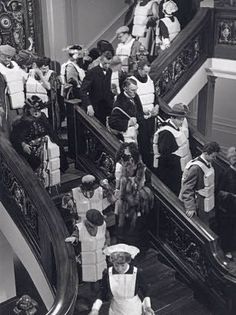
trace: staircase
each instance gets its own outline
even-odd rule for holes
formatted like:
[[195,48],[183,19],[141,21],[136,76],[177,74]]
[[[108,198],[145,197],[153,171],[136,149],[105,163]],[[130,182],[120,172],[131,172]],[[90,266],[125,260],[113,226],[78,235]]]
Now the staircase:
[[[194,298],[193,291],[184,284],[175,278],[175,270],[160,262],[158,258],[159,254],[154,249],[149,249],[146,253],[144,257],[137,257],[136,265],[142,270],[144,279],[145,279],[149,287],[149,294],[151,299],[152,307],[156,314],[161,315],[209,315],[213,314],[197,301]],[[79,294],[75,309],[75,315],[86,315],[88,314],[92,304],[96,300],[96,295],[91,292],[88,284],[85,284],[81,287],[79,287]],[[108,315],[109,303],[104,302],[99,314],[102,315]]]

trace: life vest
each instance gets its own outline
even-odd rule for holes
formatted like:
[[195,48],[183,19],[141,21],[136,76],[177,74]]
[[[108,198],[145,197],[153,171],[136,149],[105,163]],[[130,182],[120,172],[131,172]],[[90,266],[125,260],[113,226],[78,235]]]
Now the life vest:
[[26,82],[26,98],[30,98],[31,96],[36,95],[41,98],[44,103],[48,102],[48,98],[47,91],[42,85],[40,81],[36,80],[33,76],[29,76]]
[[82,280],[86,282],[95,282],[102,279],[103,270],[107,268],[106,263],[105,256],[102,251],[105,243],[105,238],[106,226],[105,222],[102,226],[98,226],[96,236],[91,236],[88,232],[85,226],[84,222],[79,222],[81,223],[76,224],[79,231],[79,240],[81,243],[81,247],[82,269]]
[[[186,166],[186,171],[187,169],[188,171],[191,166],[196,165],[200,167],[204,174],[204,188],[197,190],[196,193],[198,198],[202,199],[204,207],[203,211],[208,212],[209,212],[214,208],[215,204],[214,189],[215,191],[215,184],[214,179],[215,181],[215,175],[214,168],[212,167],[207,167],[204,163],[197,159],[188,162]],[[183,178],[184,180],[184,176],[183,174]]]
[[[165,17],[163,18],[161,20],[166,26],[168,30],[169,36],[169,41],[171,42],[177,35],[180,31],[181,30],[179,21],[178,20],[175,16],[173,23],[169,17]],[[163,41],[163,38],[162,39]]]
[[180,129],[184,132],[187,138],[189,138],[189,131],[188,122],[186,118],[186,116],[183,121],[182,125]]
[[146,25],[148,21],[148,17],[152,15],[153,14],[150,14],[152,6],[155,1],[156,0],[150,0],[145,6],[141,6],[139,1],[137,4],[134,11],[134,19],[133,24],[132,35],[136,37],[144,37],[147,35],[145,34],[147,27],[146,29]]
[[147,113],[153,110],[154,106],[154,102],[155,96],[154,92],[155,92],[154,88],[154,84],[150,77],[148,75],[148,79],[147,82],[143,83],[139,81],[136,77],[132,76],[130,77],[135,80],[137,83],[137,88],[138,86],[137,93],[140,98],[143,108],[144,113]]
[[14,68],[9,68],[0,63],[0,72],[3,76],[5,80],[6,84],[6,88],[5,93],[9,94],[11,110],[12,109],[18,109],[23,108],[24,104],[25,104],[24,85],[24,81],[23,70],[18,66],[16,62],[12,61],[11,62]]
[[181,170],[184,171],[186,165],[191,159],[191,155],[189,147],[189,143],[188,139],[185,134],[180,128],[180,130],[176,130],[175,128],[168,125],[160,127],[154,135],[153,143],[154,159],[154,167],[157,168],[158,166],[158,160],[160,156],[158,148],[158,143],[159,133],[162,131],[166,130],[170,132],[171,132],[175,139],[178,149],[172,153],[172,154],[176,155],[180,157],[180,160]]
[[129,57],[131,54],[132,47],[135,40],[134,38],[129,39],[126,43],[119,43],[116,50],[116,55],[119,56],[122,62],[122,67],[124,71],[128,71],[128,65]]
[[85,76],[85,71],[81,68],[76,63],[72,61],[69,62],[68,61],[65,67],[65,74],[64,72],[65,78],[65,82],[67,82],[68,81],[66,73],[66,68],[67,70],[68,65],[71,65],[69,64],[73,65],[78,74],[78,87],[82,86],[81,85],[81,81],[82,82]]
[[111,80],[111,85],[115,85],[117,90],[117,93],[120,94],[119,79],[119,72],[117,71],[112,71]]
[[51,187],[60,184],[61,180],[60,173],[60,152],[59,147],[56,143],[52,142],[48,136],[47,137],[47,141],[45,142],[44,151],[44,183],[45,187]]
[[83,193],[80,187],[73,188],[72,191],[73,197],[76,204],[77,211],[79,216],[83,219],[86,217],[86,212],[90,209],[95,209],[100,211],[101,212],[105,207],[103,199],[103,188],[100,186],[94,190],[94,194],[91,198],[87,198]]

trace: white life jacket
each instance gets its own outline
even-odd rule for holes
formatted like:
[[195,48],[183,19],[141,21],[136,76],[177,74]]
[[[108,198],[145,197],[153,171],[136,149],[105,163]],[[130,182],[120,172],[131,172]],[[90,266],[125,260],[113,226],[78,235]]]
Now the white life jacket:
[[59,146],[55,143],[52,142],[48,136],[47,137],[47,141],[45,142],[44,151],[44,183],[45,187],[51,187],[60,184],[61,180],[60,175],[60,153]]
[[82,269],[82,280],[86,282],[95,282],[102,279],[103,270],[107,267],[105,258],[107,257],[102,252],[105,242],[106,225],[105,222],[102,226],[98,226],[96,236],[91,236],[88,232],[85,226],[84,222],[79,222],[81,223],[76,224],[79,231],[79,240],[81,243],[81,247]]
[[11,109],[18,109],[23,108],[24,104],[25,104],[24,85],[24,79],[23,70],[18,66],[16,62],[12,61],[11,62],[14,68],[9,68],[0,63],[0,72],[3,76],[5,80],[6,84],[6,88],[5,93],[8,93],[10,100]]
[[136,37],[145,37],[146,27],[146,25],[148,21],[148,16],[153,14],[150,14],[152,6],[155,1],[156,0],[150,0],[145,6],[141,6],[139,1],[137,4],[134,11],[134,19],[133,24],[132,35]]
[[[180,24],[177,18],[175,16],[173,23],[169,17],[165,17],[161,19],[166,26],[168,30],[169,36],[169,40],[170,42],[177,36],[181,29],[180,26]],[[164,40],[164,38],[161,39]]]
[[72,191],[73,197],[76,204],[77,211],[79,216],[83,219],[86,217],[86,212],[90,209],[95,209],[101,212],[106,207],[103,203],[103,188],[100,186],[94,190],[94,195],[90,198],[85,197],[80,187],[73,188]]
[[43,76],[46,81],[49,82],[51,74],[55,71],[49,69]]
[[76,63],[72,61],[69,62],[68,61],[65,67],[65,74],[64,72],[65,78],[65,82],[67,82],[66,73],[66,69],[69,64],[72,64],[76,70],[78,74],[79,79],[77,80],[80,80],[82,82],[85,76],[85,71],[81,68]]
[[116,87],[118,94],[120,94],[119,79],[119,72],[117,71],[112,71],[111,80],[111,85],[114,85],[112,84],[116,85]]
[[[214,208],[215,204],[215,199],[214,194],[215,188],[215,184],[214,179],[215,181],[215,175],[214,168],[212,167],[207,167],[204,163],[197,159],[196,159],[187,163],[186,168],[187,171],[192,165],[196,165],[200,167],[204,174],[204,183],[205,187],[196,191],[198,195],[198,197],[203,198],[204,202],[204,211],[207,212],[211,211]],[[184,180],[184,175],[183,178]]]
[[133,38],[129,39],[126,43],[119,43],[116,50],[116,55],[119,56],[122,62],[122,68],[124,71],[128,71],[128,59],[131,54],[131,50],[134,42],[136,40]]
[[188,139],[189,137],[189,130],[187,118],[185,117],[182,124],[181,129],[185,134]]
[[171,153],[180,157],[180,161],[181,169],[183,172],[187,164],[191,159],[191,153],[189,147],[189,143],[188,139],[185,134],[181,129],[177,130],[173,127],[167,125],[159,128],[154,135],[153,143],[154,159],[154,167],[157,168],[158,166],[158,160],[160,156],[158,148],[158,143],[159,133],[162,131],[166,130],[170,132],[171,132],[174,137],[177,144],[178,148],[175,152]]
[[148,79],[147,82],[143,83],[133,76],[130,77],[135,80],[137,83],[137,88],[138,86],[137,93],[140,98],[142,105],[144,113],[148,113],[152,111],[154,107],[154,101],[155,95],[154,84],[150,77],[148,75]]
[[48,98],[47,91],[43,86],[41,82],[37,80],[32,76],[29,76],[26,82],[26,98],[30,98],[31,96],[36,95],[41,98],[44,103],[48,102]]

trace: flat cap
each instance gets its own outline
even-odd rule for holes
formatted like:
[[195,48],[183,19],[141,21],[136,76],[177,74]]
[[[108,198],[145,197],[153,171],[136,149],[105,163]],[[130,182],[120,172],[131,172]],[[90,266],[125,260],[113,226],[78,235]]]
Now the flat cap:
[[126,26],[122,26],[116,30],[116,35],[123,33],[129,33],[129,28]]
[[8,45],[0,45],[0,54],[4,54],[4,55],[13,57],[16,53],[16,49],[13,47],[7,44]]
[[86,219],[90,222],[96,226],[100,226],[103,225],[104,221],[104,217],[101,213],[101,212],[95,209],[91,209],[86,212]]

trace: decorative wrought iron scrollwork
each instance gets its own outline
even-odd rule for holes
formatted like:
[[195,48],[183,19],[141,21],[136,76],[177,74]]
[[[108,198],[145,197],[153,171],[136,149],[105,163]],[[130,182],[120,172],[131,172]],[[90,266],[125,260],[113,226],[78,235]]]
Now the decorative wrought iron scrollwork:
[[97,137],[94,135],[87,129],[86,128],[84,133],[86,140],[86,155],[88,158],[90,160],[101,170],[108,179],[113,179],[114,177],[115,167],[115,163],[111,156],[107,153],[105,149]]
[[204,245],[197,238],[193,238],[193,235],[188,229],[181,225],[176,220],[167,210],[163,209],[161,213],[160,220],[160,233],[159,235],[162,241],[169,245],[173,251],[175,251],[178,255],[178,257],[182,257],[183,261],[187,262],[191,267],[207,281],[209,285],[217,289],[218,294],[224,298],[225,298],[224,285],[222,285],[224,279],[219,279],[216,275],[212,273],[212,268],[208,260],[207,254]]
[[198,35],[180,54],[180,55],[176,57],[174,61],[170,64],[163,70],[161,75],[155,83],[155,89],[156,95],[163,97],[166,93],[173,89],[178,80],[182,77],[184,73],[190,69],[198,60],[200,56],[201,44],[201,39]]
[[231,45],[235,45],[236,43],[236,20],[232,19],[226,19],[218,21],[217,22],[217,29],[218,39],[217,37],[218,44]]
[[19,211],[19,213],[23,218],[27,226],[35,240],[39,242],[38,227],[38,216],[37,211],[35,207],[32,203],[29,197],[23,188],[19,183],[17,179],[1,155],[0,156],[0,180],[6,189],[10,198],[15,202],[16,207]]

